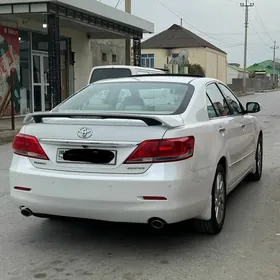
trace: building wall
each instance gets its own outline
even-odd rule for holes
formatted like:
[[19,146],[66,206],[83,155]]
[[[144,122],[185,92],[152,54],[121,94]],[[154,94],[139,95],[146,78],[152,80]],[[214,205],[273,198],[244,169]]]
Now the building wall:
[[[172,54],[177,54],[185,48],[179,48],[181,49],[174,49],[170,50],[162,49],[145,49],[141,50],[141,54],[154,54],[155,58],[155,68],[164,68],[164,65],[167,64],[167,57],[171,57]],[[191,64],[196,63],[200,64],[205,70],[206,64],[206,60],[205,49],[203,48],[186,48],[188,50],[189,54],[189,61]]]
[[221,53],[219,53],[218,56],[218,72],[217,79],[218,79],[225,83],[227,82],[227,65],[228,65],[227,61],[227,57]]
[[[74,91],[77,91],[86,85],[87,85],[89,74],[91,70],[92,66],[91,60],[92,54],[90,46],[90,41],[87,37],[86,32],[82,32],[64,28],[61,28],[61,36],[63,36],[71,38],[72,52],[75,52],[74,59],[75,57],[74,72]],[[71,76],[70,79],[71,81]]]
[[213,78],[218,79],[225,83],[227,82],[227,55],[218,51],[207,48],[206,49],[206,57],[207,61],[206,72],[206,76]]
[[[74,89],[72,90],[76,91],[83,87],[87,84],[89,74],[92,67],[92,59],[88,59],[92,57],[92,52],[90,46],[90,41],[87,37],[87,33],[85,32],[78,31],[71,29],[63,28],[63,26],[60,30],[60,35],[62,36],[71,38],[72,50],[75,54],[74,77],[70,77],[73,81]],[[17,20],[19,29],[24,29],[37,32],[47,33],[47,29],[43,28],[41,23],[33,20],[27,20],[27,18],[14,17],[15,20]],[[0,21],[0,24],[14,26],[10,22]]]
[[[233,79],[243,79],[243,73],[245,73],[241,70],[234,69],[234,68],[229,66],[227,67],[228,73],[227,84],[231,84],[233,83]],[[247,80],[249,78],[249,74],[247,71],[246,76]]]
[[[206,76],[218,79],[226,83],[227,81],[227,55],[211,49],[207,48],[186,48],[189,53],[188,59],[191,64],[200,64],[205,71]],[[178,49],[174,49],[170,50],[162,49],[144,49],[140,52],[143,54],[154,54],[155,60],[155,68],[164,68],[164,66],[167,62],[167,57],[173,54],[178,54],[183,48]]]
[[218,74],[218,69],[217,60],[218,62],[217,57],[218,57],[216,53],[210,52],[206,52],[206,61],[207,59],[206,66],[206,75],[207,77],[216,78]]
[[[257,92],[267,90],[269,90],[273,88],[273,81],[267,77],[265,79],[249,78],[246,81],[246,92],[249,93]],[[243,79],[237,78],[239,79],[233,79],[233,81],[231,85],[228,86],[237,94],[241,94],[243,91]],[[279,84],[276,84],[276,88],[278,85]]]
[[154,68],[164,68],[164,66],[167,62],[167,59],[168,53],[166,49],[142,49],[141,52],[141,54],[154,54],[155,62]]
[[189,54],[188,61],[189,59],[190,64],[197,64],[201,65],[204,70],[206,69],[206,55],[205,48],[182,48],[178,49],[173,49],[172,52],[173,53],[179,54],[182,50],[187,49],[187,50]]
[[[105,40],[91,40],[90,44],[90,48],[92,53],[92,65],[93,67],[103,65],[109,65],[113,64],[117,65],[121,65],[125,64],[125,40],[117,39],[107,39]],[[106,54],[106,60],[104,60],[104,54]]]
[[230,85],[232,84],[233,80],[234,79],[238,78],[238,76],[239,72],[235,69],[232,69],[234,68],[228,66],[227,69],[228,73],[227,71],[227,84]]
[[[46,67],[48,52],[48,44],[47,29],[42,27],[42,21],[40,22],[30,19],[26,16],[12,16],[8,18],[0,15],[0,25],[8,26],[19,29],[20,55],[20,87],[19,92],[20,97],[16,113],[18,115],[24,115],[29,112],[45,110],[47,111],[51,109],[51,99],[46,83],[41,82],[48,74],[49,69]],[[60,29],[61,43],[61,100],[63,100],[76,91],[87,85],[89,74],[94,66],[110,64],[125,64],[125,55],[124,40],[90,40],[85,29],[74,30],[62,25]],[[68,55],[70,49],[74,54],[74,66],[69,63],[72,59]],[[31,56],[31,48],[36,51],[35,56]],[[4,89],[5,83],[1,83],[0,86]],[[104,60],[104,54],[106,54],[106,60]]]
[[[75,54],[75,61],[73,73],[73,77],[69,77],[71,83],[72,79],[73,87],[72,91],[76,91],[87,85],[89,75],[92,67],[100,65],[113,64],[125,64],[125,57],[124,40],[89,40],[86,31],[78,31],[71,29],[61,27],[60,35],[66,37],[71,38],[71,44],[72,50]],[[14,22],[18,21],[18,28],[43,33],[47,33],[47,29],[42,28],[42,23],[32,20],[27,20],[28,18],[13,17],[13,22],[2,20],[0,15],[0,24],[15,27],[17,26]],[[108,61],[102,61],[102,52],[107,53]],[[116,53],[116,63],[112,63],[112,55]]]

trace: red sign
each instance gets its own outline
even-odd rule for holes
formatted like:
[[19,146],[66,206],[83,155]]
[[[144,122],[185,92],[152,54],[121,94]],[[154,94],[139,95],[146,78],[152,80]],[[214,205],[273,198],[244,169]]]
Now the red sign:
[[10,27],[4,26],[0,26],[0,119],[4,116],[11,116],[11,100],[13,100],[14,106],[14,114],[17,115],[20,113],[20,82],[20,71],[19,69],[20,65],[19,52],[20,54],[19,45],[19,33],[18,29]]

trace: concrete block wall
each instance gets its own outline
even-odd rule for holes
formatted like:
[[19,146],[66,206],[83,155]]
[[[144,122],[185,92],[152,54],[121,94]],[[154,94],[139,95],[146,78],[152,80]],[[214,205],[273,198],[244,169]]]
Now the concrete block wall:
[[[246,85],[247,89],[245,90],[248,92],[253,92],[272,89],[272,81],[269,79],[260,79],[250,78],[246,80]],[[228,85],[233,91],[237,93],[241,93],[243,90],[243,79],[233,79],[231,85]]]
[[[125,64],[125,40],[119,39],[92,39],[90,43],[90,47],[92,54],[92,67],[104,65],[109,65],[113,64],[117,65],[121,65]],[[113,56],[115,56],[116,60],[117,61],[113,62]],[[106,55],[106,59],[104,59],[105,57]]]

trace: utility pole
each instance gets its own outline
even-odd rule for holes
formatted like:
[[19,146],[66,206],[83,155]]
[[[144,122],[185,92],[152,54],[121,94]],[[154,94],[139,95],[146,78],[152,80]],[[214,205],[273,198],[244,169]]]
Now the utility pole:
[[180,21],[180,25],[183,26],[183,19],[181,17]]
[[[130,39],[126,39],[125,42],[125,57],[126,65],[131,65],[131,41]],[[131,0],[125,0],[125,12],[131,14]]]
[[276,85],[275,87],[276,81],[276,49],[279,49],[279,46],[276,45],[276,41],[274,41],[274,46],[270,48],[273,49],[273,89],[275,89]]
[[249,1],[247,0],[245,0],[245,3],[240,3],[240,6],[245,8],[245,34],[244,51],[244,65],[243,82],[243,93],[246,94],[246,83],[247,61],[247,52],[248,38],[249,14],[249,8],[254,6],[254,3],[249,3]]

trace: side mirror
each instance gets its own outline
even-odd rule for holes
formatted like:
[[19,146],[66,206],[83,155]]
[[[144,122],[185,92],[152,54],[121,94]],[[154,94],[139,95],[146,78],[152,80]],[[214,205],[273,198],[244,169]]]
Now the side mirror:
[[255,113],[260,112],[261,108],[259,103],[257,102],[247,102],[246,105],[246,113]]

